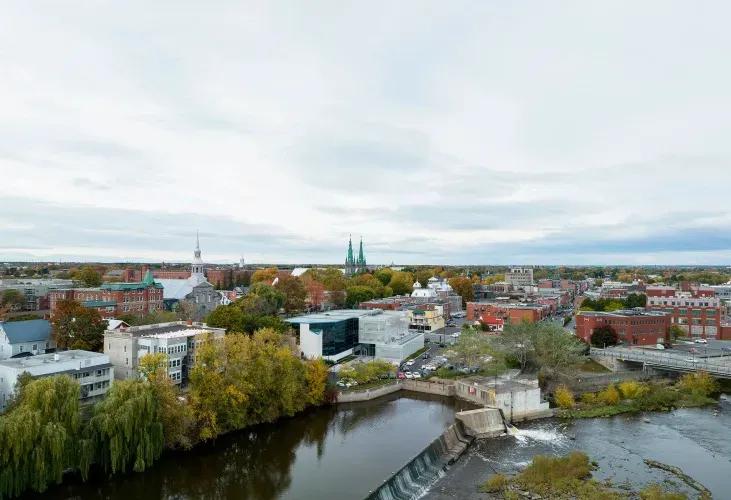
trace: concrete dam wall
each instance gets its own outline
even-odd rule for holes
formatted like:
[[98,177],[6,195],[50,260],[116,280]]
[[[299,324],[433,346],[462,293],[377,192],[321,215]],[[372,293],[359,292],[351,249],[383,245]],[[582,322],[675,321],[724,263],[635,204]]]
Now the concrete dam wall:
[[467,436],[463,431],[461,422],[457,421],[446,429],[442,435],[434,441],[424,450],[367,497],[370,500],[410,500],[418,497],[440,477],[444,474],[444,469],[451,464],[461,456],[474,438]]
[[464,411],[456,413],[456,419],[462,423],[467,434],[476,438],[483,438],[494,437],[506,434],[508,430],[508,425],[503,414],[499,409],[493,408],[482,408],[474,410]]

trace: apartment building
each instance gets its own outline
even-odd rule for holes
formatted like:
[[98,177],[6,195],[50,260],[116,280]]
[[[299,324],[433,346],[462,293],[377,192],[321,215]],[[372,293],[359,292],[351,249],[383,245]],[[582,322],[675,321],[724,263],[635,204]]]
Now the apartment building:
[[630,310],[620,310],[609,312],[581,311],[576,316],[576,336],[589,344],[595,329],[604,326],[609,326],[614,329],[620,342],[625,345],[654,345],[667,342],[671,323],[671,315],[661,311],[645,311],[634,309]]
[[715,291],[712,287],[696,286],[690,286],[685,292],[674,287],[664,286],[648,286],[646,290],[647,298],[647,304],[646,308],[650,311],[660,311],[670,314],[671,323],[680,327],[692,338],[699,338],[716,339],[720,337],[720,327],[722,320],[725,316],[725,308],[720,298],[715,296]]

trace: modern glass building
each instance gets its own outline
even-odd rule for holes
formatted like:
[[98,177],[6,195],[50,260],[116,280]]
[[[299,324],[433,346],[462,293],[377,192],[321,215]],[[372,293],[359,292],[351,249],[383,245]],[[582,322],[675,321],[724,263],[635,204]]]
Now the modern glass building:
[[373,315],[373,311],[367,310],[337,310],[328,312],[298,316],[285,320],[299,329],[300,348],[304,356],[308,358],[322,357],[329,360],[337,361],[353,353],[359,342],[358,338],[359,324],[358,319],[363,316]]

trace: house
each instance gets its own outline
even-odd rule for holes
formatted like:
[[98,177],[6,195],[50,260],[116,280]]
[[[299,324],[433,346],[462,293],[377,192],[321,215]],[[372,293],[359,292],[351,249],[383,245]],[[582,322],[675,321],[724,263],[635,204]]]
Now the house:
[[55,350],[56,345],[51,335],[51,326],[49,321],[40,319],[9,322],[0,322],[0,359],[6,359],[18,356],[26,356],[42,354]]

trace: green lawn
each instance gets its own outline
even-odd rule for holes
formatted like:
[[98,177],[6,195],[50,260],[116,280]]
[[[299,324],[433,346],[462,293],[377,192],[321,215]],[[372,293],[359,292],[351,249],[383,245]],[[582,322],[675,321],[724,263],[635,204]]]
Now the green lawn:
[[583,372],[598,373],[608,373],[612,371],[602,365],[591,359],[587,359],[582,364],[578,366],[578,369]]

